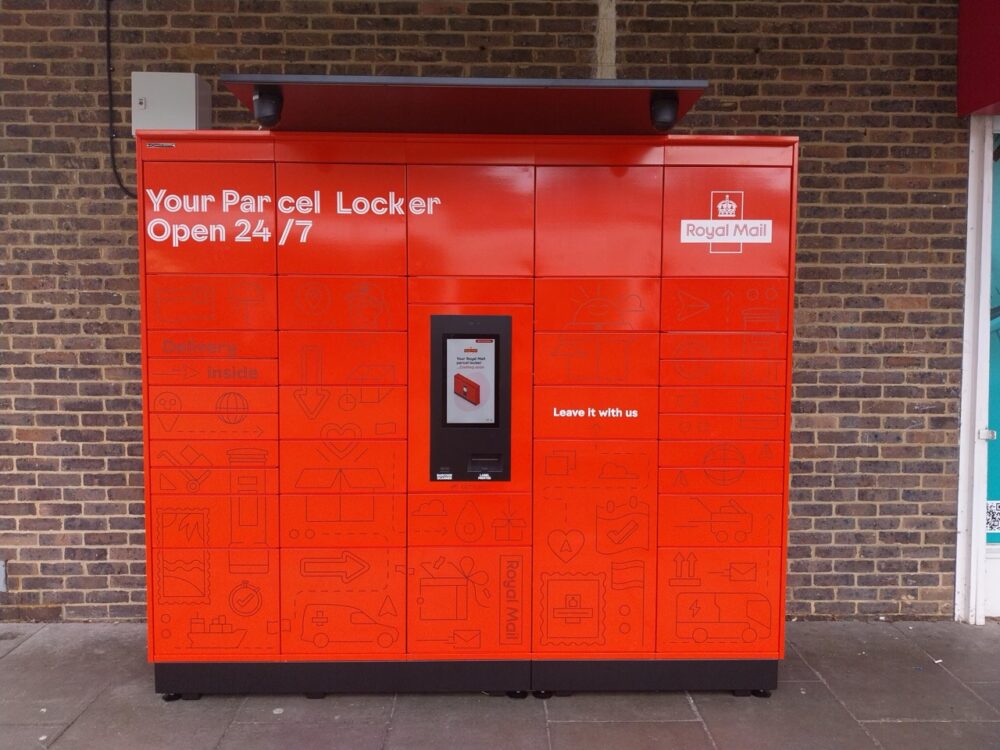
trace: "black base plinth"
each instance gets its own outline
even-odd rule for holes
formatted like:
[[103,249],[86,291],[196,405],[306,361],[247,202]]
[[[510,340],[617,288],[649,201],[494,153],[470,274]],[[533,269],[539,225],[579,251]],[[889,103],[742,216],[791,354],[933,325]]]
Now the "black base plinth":
[[206,662],[156,663],[155,668],[155,691],[161,694],[278,694],[488,692],[534,691],[557,692],[711,690],[770,690],[777,687],[777,660],[528,660],[523,661],[297,662]]

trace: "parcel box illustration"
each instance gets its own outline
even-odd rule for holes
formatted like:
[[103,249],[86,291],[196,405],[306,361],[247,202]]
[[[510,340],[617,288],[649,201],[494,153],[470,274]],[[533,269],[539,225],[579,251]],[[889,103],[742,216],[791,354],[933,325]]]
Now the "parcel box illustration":
[[160,692],[459,690],[489,691],[772,687],[783,648],[796,146],[791,138],[190,132],[141,134],[138,138],[150,652]]
[[479,384],[474,380],[457,372],[454,376],[454,394],[475,406],[479,406],[481,397]]

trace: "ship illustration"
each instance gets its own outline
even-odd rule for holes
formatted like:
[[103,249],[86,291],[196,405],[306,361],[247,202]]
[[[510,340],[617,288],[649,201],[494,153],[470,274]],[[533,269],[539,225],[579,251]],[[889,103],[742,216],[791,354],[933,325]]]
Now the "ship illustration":
[[226,620],[224,614],[208,620],[197,617],[191,618],[188,634],[188,639],[193,649],[234,649],[240,646],[247,633],[246,628],[236,628]]

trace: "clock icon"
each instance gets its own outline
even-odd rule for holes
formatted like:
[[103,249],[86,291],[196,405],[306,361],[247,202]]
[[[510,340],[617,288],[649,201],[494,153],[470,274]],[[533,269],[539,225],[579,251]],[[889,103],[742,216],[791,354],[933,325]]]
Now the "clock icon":
[[259,587],[254,586],[247,581],[244,580],[231,591],[229,597],[229,605],[233,612],[244,617],[248,617],[259,611],[262,606],[262,599]]

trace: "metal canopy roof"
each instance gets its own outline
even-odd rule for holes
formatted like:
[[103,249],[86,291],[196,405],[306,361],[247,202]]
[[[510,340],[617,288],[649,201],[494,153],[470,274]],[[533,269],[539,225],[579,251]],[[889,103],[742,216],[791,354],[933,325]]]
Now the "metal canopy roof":
[[249,75],[223,75],[220,80],[252,113],[261,126],[284,131],[310,131],[576,135],[646,135],[662,133],[680,121],[708,86],[706,81],[570,79],[515,79],[384,77],[303,75]]

